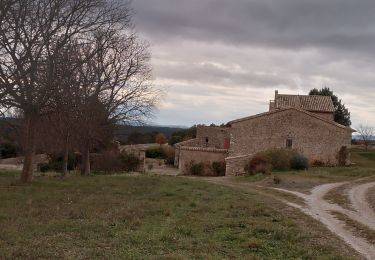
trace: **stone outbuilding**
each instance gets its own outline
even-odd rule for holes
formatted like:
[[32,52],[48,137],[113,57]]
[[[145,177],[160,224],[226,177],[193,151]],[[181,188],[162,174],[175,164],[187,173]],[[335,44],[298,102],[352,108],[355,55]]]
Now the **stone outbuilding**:
[[[267,112],[235,120],[229,122],[227,127],[197,127],[197,138],[176,144],[176,150],[175,165],[179,167],[181,174],[187,174],[189,165],[193,162],[198,163],[226,162],[226,175],[239,175],[244,173],[244,166],[255,153],[271,149],[280,148],[294,149],[308,158],[311,163],[317,163],[332,166],[339,165],[339,151],[350,149],[353,129],[339,124],[334,121],[334,106],[330,97],[324,96],[281,95],[276,91],[274,100],[270,100],[269,111]],[[345,163],[350,165],[350,155]]]

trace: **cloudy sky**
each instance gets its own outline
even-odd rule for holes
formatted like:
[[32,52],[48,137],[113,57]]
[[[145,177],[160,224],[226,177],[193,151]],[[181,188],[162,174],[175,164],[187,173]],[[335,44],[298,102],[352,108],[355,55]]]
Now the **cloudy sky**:
[[295,94],[307,94],[311,88],[330,87],[343,101],[351,112],[354,127],[361,123],[375,125],[375,0],[349,1],[345,0],[134,0],[132,4],[136,13],[134,20],[138,33],[151,44],[154,84],[166,91],[153,122],[158,124],[167,125],[192,125],[196,123],[218,124],[241,117],[267,111],[269,100],[273,98],[276,88],[280,93]]

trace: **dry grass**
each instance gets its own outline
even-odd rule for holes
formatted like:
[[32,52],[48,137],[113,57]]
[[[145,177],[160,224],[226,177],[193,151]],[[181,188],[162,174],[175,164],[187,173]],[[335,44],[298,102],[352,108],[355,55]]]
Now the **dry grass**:
[[327,193],[324,197],[324,199],[332,203],[337,204],[346,209],[350,210],[354,210],[352,206],[351,202],[348,196],[348,191],[352,186],[352,184],[345,184],[343,185],[333,189]]
[[357,254],[347,247],[318,223],[300,212],[266,196],[254,192],[237,190],[183,178],[154,176],[94,176],[86,178],[74,176],[64,180],[54,177],[38,177],[32,185],[22,186],[10,186],[15,177],[13,173],[0,174],[0,259],[22,258],[27,259],[45,258],[92,259],[98,258],[147,259],[294,259],[348,259],[359,258]]

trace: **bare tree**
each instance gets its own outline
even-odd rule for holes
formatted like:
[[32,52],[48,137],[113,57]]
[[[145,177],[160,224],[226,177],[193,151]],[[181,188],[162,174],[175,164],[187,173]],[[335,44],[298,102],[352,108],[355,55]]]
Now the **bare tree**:
[[369,145],[371,144],[371,142],[375,136],[375,129],[372,127],[368,125],[360,125],[357,130],[360,135],[363,142],[365,146],[366,151],[367,150]]
[[[146,118],[150,116],[154,108],[160,92],[154,88],[150,83],[150,74],[148,45],[138,40],[135,34],[122,31],[110,35],[99,32],[94,35],[95,41],[91,46],[85,46],[80,55],[84,60],[89,60],[81,68],[80,84],[79,88],[80,94],[76,96],[79,109],[81,116],[79,131],[81,136],[83,156],[83,165],[82,174],[86,175],[90,174],[90,151],[92,144],[96,137],[103,136],[103,132],[98,134],[98,130],[110,128],[113,124],[118,123],[141,122]],[[91,59],[85,58],[92,55]]]
[[53,108],[52,98],[58,90],[59,86],[56,80],[56,56],[64,47],[75,39],[83,44],[85,40],[85,35],[99,30],[109,32],[121,30],[131,27],[130,19],[131,14],[126,1],[84,0],[2,0],[0,8],[0,100],[1,111],[4,112],[9,109],[15,108],[21,111],[25,121],[25,138],[24,151],[25,157],[23,169],[21,176],[21,182],[28,182],[32,181],[33,165],[33,159],[35,151],[35,134],[38,121],[42,116],[51,112]]

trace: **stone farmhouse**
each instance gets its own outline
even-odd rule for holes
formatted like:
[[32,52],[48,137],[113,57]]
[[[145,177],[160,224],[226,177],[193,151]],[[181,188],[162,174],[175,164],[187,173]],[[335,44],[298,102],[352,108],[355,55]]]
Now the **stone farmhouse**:
[[[270,101],[268,112],[233,120],[228,123],[228,127],[198,127],[196,138],[176,144],[175,165],[179,167],[181,174],[187,174],[192,162],[199,163],[226,162],[226,175],[239,175],[244,174],[244,167],[251,157],[258,152],[278,148],[294,149],[308,158],[310,162],[334,166],[339,165],[339,151],[346,150],[351,146],[351,137],[354,130],[349,127],[334,122],[334,107],[331,98],[326,96],[288,95],[280,94],[275,90],[275,99]],[[350,164],[350,156],[348,156],[344,164]]]

